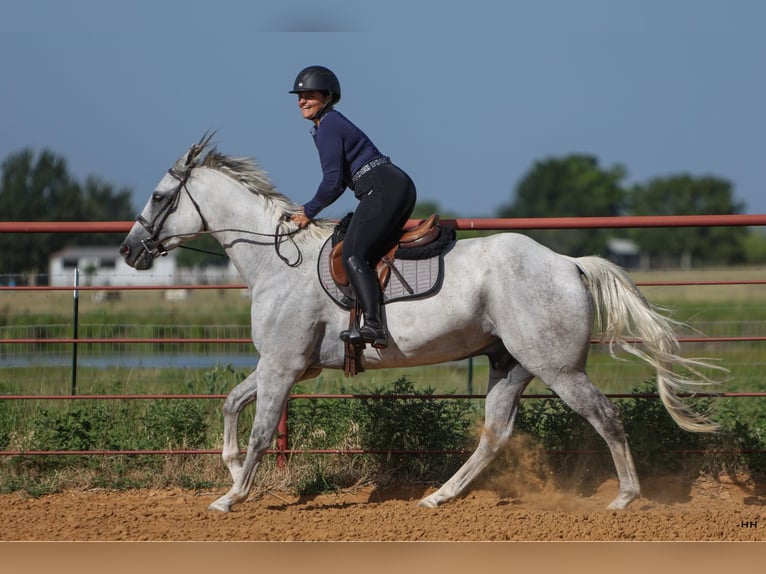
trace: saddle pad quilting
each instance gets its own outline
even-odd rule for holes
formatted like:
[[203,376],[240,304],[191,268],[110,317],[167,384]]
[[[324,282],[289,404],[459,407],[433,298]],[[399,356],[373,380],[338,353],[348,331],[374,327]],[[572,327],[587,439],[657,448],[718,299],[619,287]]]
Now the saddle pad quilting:
[[[406,260],[396,259],[395,264],[397,269],[414,292],[410,294],[395,273],[391,273],[390,279],[383,293],[384,303],[388,303],[410,298],[422,298],[437,290],[441,282],[443,266],[442,256],[435,256],[427,259],[417,260]],[[344,308],[349,309],[352,303],[347,294],[336,285],[330,274],[329,257],[332,246],[331,239],[328,239],[321,249],[318,262],[318,274],[321,285],[334,302]]]

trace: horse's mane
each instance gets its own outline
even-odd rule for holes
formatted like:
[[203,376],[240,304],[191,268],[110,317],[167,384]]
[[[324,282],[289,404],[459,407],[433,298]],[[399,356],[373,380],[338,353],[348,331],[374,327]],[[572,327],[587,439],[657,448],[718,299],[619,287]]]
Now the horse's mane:
[[235,180],[247,188],[250,192],[263,197],[273,203],[283,212],[294,213],[299,209],[297,205],[277,190],[265,171],[260,167],[256,161],[250,158],[237,158],[218,153],[214,147],[206,155],[198,165],[207,168],[214,169]]
[[[193,145],[185,155],[176,162],[173,170],[180,172],[195,167],[204,167],[216,170],[241,184],[252,193],[265,199],[278,215],[298,213],[300,207],[277,190],[267,174],[254,159],[245,157],[232,157],[218,152],[214,146],[210,147],[209,143],[212,136],[206,136],[197,144]],[[307,228],[311,235],[317,235],[324,238],[334,227],[334,223],[328,220],[318,219]]]

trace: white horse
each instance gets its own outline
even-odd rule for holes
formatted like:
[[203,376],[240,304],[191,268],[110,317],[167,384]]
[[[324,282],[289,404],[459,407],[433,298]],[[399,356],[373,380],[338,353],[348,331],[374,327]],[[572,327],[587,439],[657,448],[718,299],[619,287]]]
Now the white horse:
[[[462,467],[439,489],[419,503],[431,508],[459,496],[510,438],[520,397],[535,376],[592,425],[609,447],[619,479],[619,492],[608,508],[621,509],[640,496],[639,482],[617,408],[591,383],[585,369],[595,317],[606,341],[640,357],[656,370],[656,381],[662,402],[679,426],[692,431],[712,431],[717,427],[705,415],[695,413],[678,397],[678,391],[714,382],[703,373],[712,365],[679,356],[674,322],[653,309],[627,275],[615,265],[599,257],[571,258],[554,252],[521,234],[505,233],[483,238],[461,240],[445,255],[445,275],[439,291],[429,298],[391,303],[385,307],[391,342],[386,350],[366,348],[361,359],[365,369],[428,365],[486,354],[490,367],[483,431],[477,447]],[[317,277],[317,256],[333,226],[321,220],[300,231],[284,215],[297,212],[298,206],[276,191],[264,172],[251,160],[227,157],[209,148],[209,138],[204,138],[181,157],[159,183],[121,246],[121,253],[135,269],[150,269],[154,258],[203,233],[210,233],[219,241],[248,286],[251,303],[252,339],[260,355],[255,371],[229,393],[223,406],[224,430],[222,457],[234,482],[230,490],[209,506],[224,513],[248,497],[258,466],[271,442],[293,384],[317,376],[323,368],[342,369],[345,352],[338,333],[348,325],[348,313],[335,304],[322,289]],[[238,418],[244,407],[257,399],[256,412],[244,461],[237,440]]]

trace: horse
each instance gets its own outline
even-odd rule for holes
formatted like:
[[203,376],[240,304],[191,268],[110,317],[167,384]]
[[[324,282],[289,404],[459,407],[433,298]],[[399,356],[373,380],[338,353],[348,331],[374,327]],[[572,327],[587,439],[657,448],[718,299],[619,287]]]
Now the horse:
[[[622,509],[640,496],[640,484],[617,407],[592,384],[585,367],[595,325],[614,357],[617,345],[654,368],[659,397],[673,420],[686,431],[711,432],[718,428],[708,413],[695,412],[682,394],[715,383],[708,368],[726,370],[704,360],[680,356],[675,330],[681,324],[647,301],[625,270],[599,256],[571,257],[557,253],[521,234],[507,232],[486,237],[457,240],[444,256],[443,279],[437,292],[421,300],[407,300],[385,305],[390,342],[386,349],[365,348],[359,358],[364,369],[422,366],[486,355],[490,367],[482,431],[475,450],[449,480],[418,504],[434,508],[461,495],[510,439],[521,395],[534,376],[593,426],[609,448],[618,478],[618,492],[608,509]],[[338,334],[348,325],[348,312],[331,300],[318,283],[317,267],[320,248],[332,232],[334,222],[319,219],[301,230],[289,220],[300,207],[279,192],[255,160],[220,154],[207,135],[189,148],[161,179],[119,249],[128,265],[139,270],[150,268],[155,258],[204,233],[216,238],[248,286],[251,309],[251,338],[260,356],[255,370],[227,394],[222,410],[224,424],[222,459],[231,475],[232,487],[208,507],[226,513],[249,496],[258,468],[272,440],[292,387],[298,382],[316,377],[324,369],[342,369],[345,351]],[[236,437],[241,410],[256,400],[256,410],[244,460]]]

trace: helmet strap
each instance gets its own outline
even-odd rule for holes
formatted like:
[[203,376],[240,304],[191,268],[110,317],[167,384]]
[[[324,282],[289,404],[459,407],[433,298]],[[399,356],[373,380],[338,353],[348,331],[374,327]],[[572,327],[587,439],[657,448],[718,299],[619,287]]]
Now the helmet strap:
[[332,109],[334,105],[333,96],[330,92],[323,106],[314,116],[310,118],[313,121],[318,121]]

